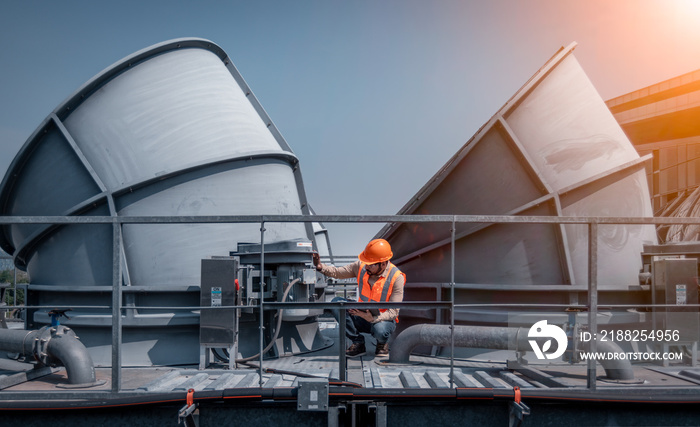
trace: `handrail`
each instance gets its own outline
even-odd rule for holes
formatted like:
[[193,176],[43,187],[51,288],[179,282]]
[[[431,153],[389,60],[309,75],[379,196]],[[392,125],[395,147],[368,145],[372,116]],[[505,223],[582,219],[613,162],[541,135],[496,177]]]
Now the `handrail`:
[[218,223],[309,222],[372,223],[385,223],[389,222],[406,223],[483,223],[514,223],[567,224],[632,225],[695,224],[700,224],[700,217],[675,218],[663,217],[617,217],[585,216],[535,216],[513,215],[249,215],[191,216],[4,216],[0,216],[0,225],[17,224],[143,224],[176,223]]
[[[392,223],[444,223],[450,226],[450,241],[451,247],[450,276],[451,300],[447,302],[420,302],[436,309],[449,309],[452,313],[456,307],[466,307],[475,305],[454,303],[455,228],[457,223],[469,223],[578,224],[587,225],[589,237],[589,263],[588,304],[574,307],[588,309],[589,327],[592,333],[597,331],[598,302],[597,297],[597,247],[598,225],[647,225],[700,224],[700,218],[618,217],[509,216],[503,215],[257,215],[233,216],[223,215],[219,216],[136,216],[132,217],[118,216],[0,216],[0,225],[17,224],[113,224],[113,253],[112,316],[115,320],[112,324],[112,392],[118,394],[121,390],[121,310],[133,307],[122,307],[121,264],[121,226],[125,224],[228,223],[259,223],[261,234],[261,267],[264,271],[265,223],[291,222]],[[284,307],[292,303],[264,302],[260,301],[261,329],[264,306],[269,308]],[[588,387],[595,390],[595,363],[588,365]],[[452,374],[454,365],[454,342],[452,342],[450,357]],[[344,348],[340,348],[340,367],[344,369]],[[343,303],[344,307],[361,307],[363,303]],[[263,361],[261,350],[260,365],[260,377],[262,381]],[[344,336],[344,322],[341,322],[339,333]],[[324,306],[330,303],[314,303],[316,308]],[[454,330],[454,316],[450,316],[452,330]],[[387,308],[398,303],[386,303]],[[260,350],[264,346],[261,337]],[[571,308],[575,305],[564,305]],[[496,304],[500,306],[514,306]]]

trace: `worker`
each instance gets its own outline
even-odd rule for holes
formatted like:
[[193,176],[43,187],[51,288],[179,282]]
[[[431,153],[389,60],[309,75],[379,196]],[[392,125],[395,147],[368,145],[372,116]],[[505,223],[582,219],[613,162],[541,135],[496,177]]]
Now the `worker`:
[[[403,298],[406,275],[389,261],[393,255],[390,245],[385,239],[376,239],[369,242],[363,252],[358,255],[359,260],[341,267],[327,266],[321,263],[319,255],[314,252],[313,261],[316,269],[326,276],[339,279],[356,278],[358,285],[357,294],[360,302],[401,302]],[[388,341],[395,329],[398,322],[399,308],[380,309],[374,310],[366,310],[348,309],[346,320],[346,336],[353,342],[346,351],[347,357],[358,357],[366,354],[366,350],[363,333],[370,333],[377,341],[375,353],[375,357],[384,357],[389,355]],[[352,301],[341,297],[335,297],[331,302]],[[339,320],[339,310],[332,310],[334,317]]]

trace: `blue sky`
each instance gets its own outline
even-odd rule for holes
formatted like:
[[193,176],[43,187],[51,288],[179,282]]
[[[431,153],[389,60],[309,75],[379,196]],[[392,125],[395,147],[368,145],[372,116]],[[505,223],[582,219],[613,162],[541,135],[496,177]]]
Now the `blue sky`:
[[[2,174],[30,134],[55,107],[94,75],[129,54],[159,42],[179,37],[200,37],[212,40],[226,51],[301,161],[307,196],[318,214],[394,214],[560,47],[577,41],[576,56],[604,100],[700,68],[700,0],[605,0],[455,1],[379,0],[221,1],[4,1],[0,9],[0,168]],[[381,225],[371,226],[331,226],[336,252],[356,254]]]

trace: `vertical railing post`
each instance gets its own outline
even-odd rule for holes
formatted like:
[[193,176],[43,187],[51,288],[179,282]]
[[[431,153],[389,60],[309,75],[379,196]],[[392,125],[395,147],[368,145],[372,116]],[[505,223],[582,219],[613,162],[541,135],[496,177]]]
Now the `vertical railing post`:
[[262,389],[263,383],[263,358],[264,356],[263,351],[265,347],[264,342],[264,284],[264,272],[265,265],[264,244],[265,222],[263,218],[260,224],[261,242],[261,257],[260,264],[261,262],[260,273],[260,314],[259,337],[259,384]]
[[346,311],[342,303],[340,303],[339,312],[339,320],[338,318],[339,326],[339,381],[346,381],[346,337]]
[[[597,222],[590,222],[588,225],[588,289],[588,319],[589,331],[592,338],[590,342],[589,352],[594,355],[597,350],[597,313],[598,309],[597,278],[597,266],[598,226]],[[589,358],[587,368],[587,385],[589,389],[596,390],[596,362],[593,358]]]
[[[13,307],[17,307],[17,267],[16,267],[13,262],[13,291],[14,289],[13,296]],[[25,305],[27,305],[27,297],[25,294]]]
[[121,351],[122,343],[122,318],[121,314],[122,298],[121,275],[121,225],[116,216],[112,224],[113,234],[113,253],[112,276],[112,376],[112,392],[117,393],[121,391],[121,375],[122,355]]
[[454,368],[455,328],[454,316],[455,306],[455,247],[456,225],[456,217],[453,216],[451,227],[451,266],[450,287],[451,295],[450,299],[451,303],[450,322],[451,320],[450,329],[451,333],[450,362],[450,387],[454,389]]

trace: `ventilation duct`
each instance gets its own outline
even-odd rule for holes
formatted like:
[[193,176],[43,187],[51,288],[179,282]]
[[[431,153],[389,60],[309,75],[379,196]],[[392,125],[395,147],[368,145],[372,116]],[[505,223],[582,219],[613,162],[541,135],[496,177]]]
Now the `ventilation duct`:
[[[297,158],[223,50],[212,42],[200,39],[181,39],[155,45],[121,60],[89,81],[45,119],[16,156],[0,186],[0,214],[15,216],[46,215],[97,216],[156,216],[310,214]],[[123,365],[179,364],[199,362],[198,310],[148,309],[144,307],[190,307],[199,305],[200,262],[208,256],[226,256],[241,242],[260,242],[260,224],[123,224],[121,237],[124,302],[123,323]],[[13,224],[0,227],[0,247],[14,256],[16,265],[30,273],[28,304],[42,306],[111,306],[113,229],[110,224],[80,225]],[[68,324],[78,331],[97,365],[111,364],[111,309],[75,309]],[[300,239],[315,242],[312,224],[266,223],[266,242]],[[28,328],[38,328],[50,321],[45,309],[28,311]]]
[[[645,158],[640,158],[574,56],[573,44],[556,53],[425,185],[397,214],[404,215],[482,215],[628,217],[653,217],[645,173]],[[497,304],[520,303],[576,304],[584,300],[588,282],[588,229],[586,224],[494,224],[460,223],[456,228],[455,259],[456,302],[494,304],[488,309],[460,309],[456,319],[471,323],[508,323],[508,312]],[[416,300],[449,299],[451,247],[450,224],[420,224],[388,225],[377,235],[390,241],[395,255],[394,261],[408,276],[407,298]],[[626,292],[638,282],[643,244],[656,242],[655,227],[642,225],[600,225],[598,237],[598,287],[605,292]],[[419,321],[447,319],[434,313],[402,312],[402,319],[410,315]]]

